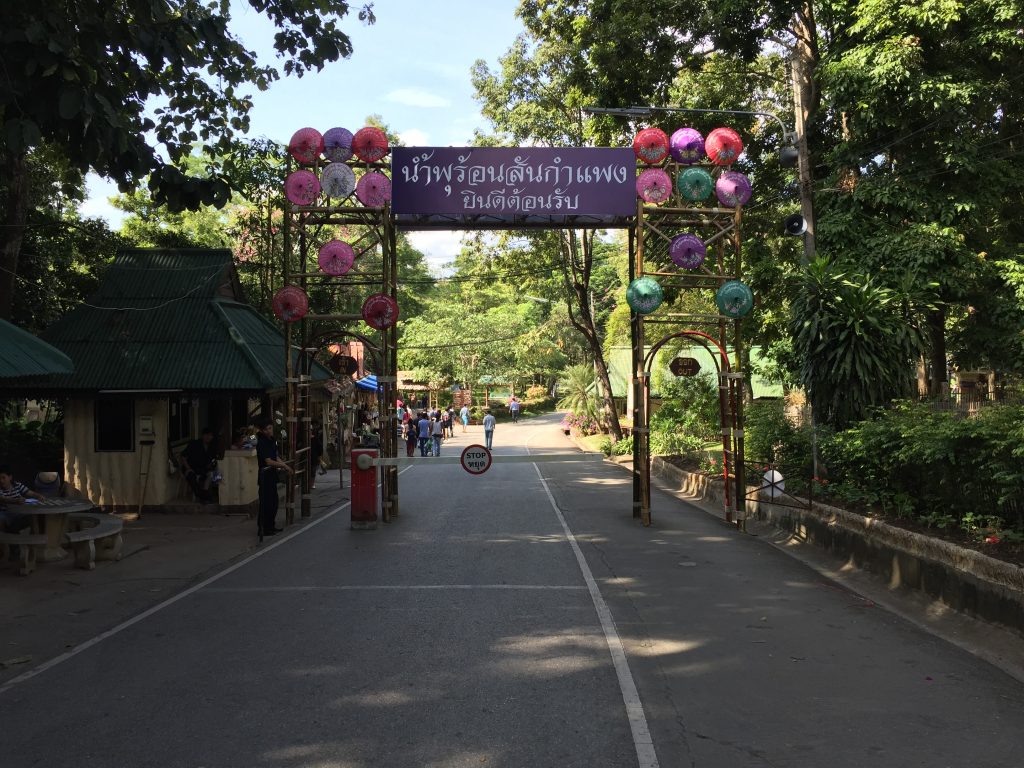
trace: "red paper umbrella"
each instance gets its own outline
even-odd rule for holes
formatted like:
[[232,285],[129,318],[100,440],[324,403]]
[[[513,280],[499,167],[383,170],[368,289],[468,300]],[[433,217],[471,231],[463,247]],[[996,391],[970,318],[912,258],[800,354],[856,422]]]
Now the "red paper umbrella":
[[687,269],[696,269],[704,262],[706,255],[706,247],[704,243],[697,235],[686,233],[673,238],[670,245],[670,255],[672,260],[677,266]]
[[335,127],[326,131],[323,137],[324,141],[324,148],[323,152],[326,158],[334,162],[344,162],[352,157],[352,146],[353,134],[345,128]]
[[308,296],[301,288],[294,286],[284,286],[276,292],[272,300],[272,310],[279,319],[286,323],[296,322],[305,316],[308,312],[309,307]]
[[389,178],[379,172],[367,172],[359,181],[356,187],[357,198],[366,206],[375,208],[382,207],[391,197],[391,182]]
[[356,132],[352,140],[351,149],[359,159],[365,162],[375,162],[386,156],[389,151],[388,141],[385,133],[377,127],[364,127]]
[[634,139],[633,146],[635,155],[643,162],[650,165],[660,163],[668,155],[670,146],[668,137],[662,130],[655,128],[647,128],[639,132]]
[[731,128],[719,127],[710,132],[705,141],[705,150],[709,159],[717,165],[729,165],[737,160],[743,149],[742,141],[738,133]]
[[373,294],[364,301],[361,312],[364,321],[370,326],[378,330],[382,330],[390,327],[396,323],[399,317],[399,308],[397,302],[390,296],[383,294]]
[[722,206],[733,207],[745,205],[750,199],[752,192],[752,187],[747,177],[741,173],[728,171],[721,174],[715,184],[716,195]]
[[670,141],[670,149],[673,159],[680,163],[691,164],[698,162],[705,156],[704,138],[696,129],[685,127],[674,132]]
[[324,192],[329,198],[343,199],[348,197],[355,188],[356,182],[353,170],[342,162],[333,162],[324,168],[321,174],[321,185]]
[[323,272],[332,276],[340,276],[346,274],[352,266],[355,258],[354,250],[350,244],[333,238],[321,247],[318,254],[318,265]]
[[647,202],[653,204],[658,204],[668,199],[672,192],[672,181],[668,174],[660,169],[646,169],[638,177],[636,183],[637,195]]
[[295,132],[288,144],[288,151],[297,162],[305,164],[312,164],[317,160],[325,148],[324,137],[316,129],[306,127]]
[[308,170],[298,170],[291,173],[285,181],[285,193],[288,200],[297,205],[311,205],[316,201],[321,189],[319,180],[313,172]]

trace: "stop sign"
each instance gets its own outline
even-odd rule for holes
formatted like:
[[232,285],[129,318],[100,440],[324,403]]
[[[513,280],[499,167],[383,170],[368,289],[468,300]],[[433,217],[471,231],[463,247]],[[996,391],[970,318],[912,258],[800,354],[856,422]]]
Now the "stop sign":
[[492,461],[491,452],[484,446],[477,444],[473,444],[466,447],[462,452],[460,460],[462,467],[471,474],[476,475],[484,474],[491,465]]

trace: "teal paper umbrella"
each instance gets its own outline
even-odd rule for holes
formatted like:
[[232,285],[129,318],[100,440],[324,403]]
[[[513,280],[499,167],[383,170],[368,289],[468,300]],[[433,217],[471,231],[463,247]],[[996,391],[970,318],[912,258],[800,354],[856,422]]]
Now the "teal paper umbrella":
[[716,293],[715,300],[717,307],[722,314],[733,319],[738,319],[747,315],[753,307],[753,294],[748,286],[737,280],[732,280],[723,284]]
[[664,299],[663,289],[657,281],[649,277],[641,277],[635,279],[629,284],[626,295],[627,303],[633,311],[639,314],[649,314],[658,309]]
[[686,199],[692,201],[698,201],[707,199],[714,188],[714,183],[710,174],[702,168],[691,167],[684,170],[677,176],[677,187],[681,195]]

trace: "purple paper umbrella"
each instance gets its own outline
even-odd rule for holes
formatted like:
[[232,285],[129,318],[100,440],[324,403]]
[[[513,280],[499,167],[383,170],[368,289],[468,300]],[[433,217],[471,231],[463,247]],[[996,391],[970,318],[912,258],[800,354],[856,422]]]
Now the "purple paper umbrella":
[[661,203],[670,198],[672,191],[672,180],[666,172],[660,169],[647,169],[640,173],[636,182],[637,195],[647,203],[656,204]]
[[313,128],[306,127],[296,131],[291,138],[288,145],[288,151],[297,162],[304,164],[313,164],[324,150],[324,139],[320,132]]
[[353,134],[345,128],[339,127],[334,127],[325,132],[323,137],[324,143],[324,153],[325,157],[333,162],[342,162],[346,161],[352,157],[352,146]]
[[297,205],[311,205],[316,201],[321,189],[319,180],[313,172],[308,170],[298,170],[291,173],[285,181],[285,193],[288,200]]
[[676,235],[672,240],[670,246],[670,255],[673,262],[681,268],[693,270],[701,266],[706,258],[706,247],[704,243],[697,235],[690,233]]
[[358,182],[356,188],[356,196],[365,206],[375,208],[382,207],[391,197],[391,182],[389,178],[379,172],[367,172]]
[[685,127],[674,132],[670,140],[671,154],[675,161],[685,164],[695,164],[705,157],[705,145],[704,138],[696,129]]
[[720,203],[726,207],[733,207],[745,205],[750,199],[752,192],[752,187],[747,177],[741,173],[728,171],[721,174],[715,184],[716,195]]
[[324,273],[333,276],[340,276],[346,274],[351,268],[354,262],[355,256],[354,250],[350,244],[336,239],[332,239],[326,243],[319,249],[318,258],[318,265]]

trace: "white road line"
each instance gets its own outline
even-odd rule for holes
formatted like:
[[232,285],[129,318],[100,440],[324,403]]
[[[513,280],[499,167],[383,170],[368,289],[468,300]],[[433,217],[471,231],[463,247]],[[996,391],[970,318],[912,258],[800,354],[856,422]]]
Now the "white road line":
[[537,590],[568,591],[585,590],[586,586],[574,585],[481,584],[455,584],[413,585],[404,584],[400,585],[345,585],[309,586],[251,587],[214,587],[205,589],[204,593],[252,593],[285,592],[324,592],[358,591],[451,590]]
[[636,685],[631,673],[622,643],[617,633],[611,612],[602,595],[577,541],[568,526],[539,468],[535,464],[535,469],[551,505],[573,550],[591,596],[605,636],[616,672],[630,725],[640,768],[659,768],[659,763]]
[[256,559],[275,549],[292,538],[309,530],[349,506],[351,502],[346,502],[289,534],[262,548],[248,557],[203,581],[171,597],[124,622],[78,645],[71,650],[56,657],[10,680],[0,687],[0,695],[17,685],[30,679],[74,657],[86,650],[136,624],[239,569]]

